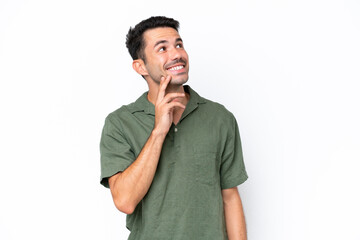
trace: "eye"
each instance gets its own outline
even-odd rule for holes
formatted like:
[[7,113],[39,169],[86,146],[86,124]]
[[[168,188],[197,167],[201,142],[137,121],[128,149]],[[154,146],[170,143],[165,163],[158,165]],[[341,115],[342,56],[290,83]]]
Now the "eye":
[[160,47],[158,51],[161,52],[165,51],[165,47],[161,47],[161,49]]
[[176,48],[183,48],[183,45],[180,43],[179,42],[176,46]]

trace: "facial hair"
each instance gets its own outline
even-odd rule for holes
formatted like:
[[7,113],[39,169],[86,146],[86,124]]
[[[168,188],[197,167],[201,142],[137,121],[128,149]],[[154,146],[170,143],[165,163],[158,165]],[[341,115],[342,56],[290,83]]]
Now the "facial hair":
[[166,64],[165,63],[164,69],[165,69],[164,73],[157,73],[159,72],[154,73],[154,71],[149,71],[148,69],[148,74],[154,82],[160,84],[161,77],[166,77],[166,72],[165,74],[166,69],[170,68],[171,66],[176,64],[179,63],[183,63],[185,66],[187,63],[184,59],[180,58],[175,60],[174,60]]

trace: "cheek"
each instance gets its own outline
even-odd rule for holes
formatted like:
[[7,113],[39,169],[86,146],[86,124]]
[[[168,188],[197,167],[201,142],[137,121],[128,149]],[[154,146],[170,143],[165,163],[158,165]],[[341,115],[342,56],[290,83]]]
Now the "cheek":
[[166,58],[162,57],[160,58],[159,58],[157,62],[157,66],[158,68],[163,70],[165,65],[167,62],[166,63]]
[[167,57],[164,55],[163,55],[159,57],[159,63],[163,65],[165,65],[166,61],[167,61]]
[[184,57],[187,61],[188,59],[188,55],[186,51],[184,49],[183,54],[183,59]]

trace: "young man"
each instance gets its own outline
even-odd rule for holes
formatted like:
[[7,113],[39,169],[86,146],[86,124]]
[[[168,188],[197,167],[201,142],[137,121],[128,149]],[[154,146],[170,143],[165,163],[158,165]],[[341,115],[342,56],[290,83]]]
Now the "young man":
[[129,238],[137,240],[186,239],[202,240],[246,239],[246,228],[242,205],[237,187],[248,178],[244,165],[238,127],[234,116],[221,105],[201,97],[188,86],[184,86],[188,79],[189,60],[178,31],[179,23],[174,19],[162,17],[152,17],[141,22],[129,30],[126,43],[133,60],[132,68],[147,81],[149,90],[134,102],[122,107],[110,114],[106,119],[100,143],[101,157],[101,183],[110,189],[116,207],[127,215],[127,227],[131,232]]

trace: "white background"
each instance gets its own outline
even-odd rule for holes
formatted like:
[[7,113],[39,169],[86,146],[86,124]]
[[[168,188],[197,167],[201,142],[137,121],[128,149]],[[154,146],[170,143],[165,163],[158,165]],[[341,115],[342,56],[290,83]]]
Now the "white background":
[[0,147],[0,240],[23,239],[126,239],[125,214],[118,212],[113,205],[109,190],[100,186],[99,139],[106,114],[134,100],[147,89],[146,82],[132,70],[130,57],[125,46],[125,36],[129,27],[153,15],[167,15],[180,21],[180,32],[191,61],[189,84],[204,97],[223,103],[237,118],[240,128],[246,165],[249,176],[248,181],[239,187],[245,209],[249,240],[339,240],[360,240],[360,195],[359,191],[360,175],[360,116],[359,112],[360,48],[360,2],[356,0],[317,0],[287,1],[283,0],[207,1],[89,1],[81,0],[41,1],[0,0]]

